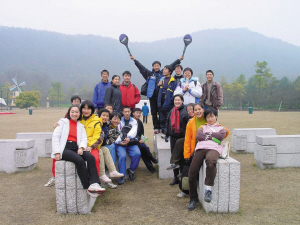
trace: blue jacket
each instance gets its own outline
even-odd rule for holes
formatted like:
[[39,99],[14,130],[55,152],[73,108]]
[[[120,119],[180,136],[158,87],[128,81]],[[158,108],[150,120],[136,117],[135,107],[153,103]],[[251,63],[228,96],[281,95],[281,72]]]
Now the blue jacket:
[[161,84],[159,92],[158,97],[158,107],[163,107],[164,110],[171,110],[174,106],[173,97],[175,89],[176,89],[177,83],[174,78],[175,77],[171,76],[168,85],[167,90],[163,104],[162,103],[161,99],[162,97],[162,93],[164,82],[164,78],[162,81],[162,86]]
[[93,99],[92,101],[96,109],[101,108],[103,108],[105,104],[104,102],[105,92],[108,87],[112,85],[111,84],[110,82],[105,83],[102,81],[97,84],[96,85],[94,89]]
[[149,111],[149,107],[146,105],[145,104],[142,108],[143,117],[144,116],[148,116]]

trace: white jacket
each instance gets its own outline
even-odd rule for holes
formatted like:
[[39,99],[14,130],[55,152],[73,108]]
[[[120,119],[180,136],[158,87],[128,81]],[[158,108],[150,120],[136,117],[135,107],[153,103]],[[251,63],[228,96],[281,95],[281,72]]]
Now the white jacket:
[[[69,134],[70,123],[69,119],[65,118],[63,118],[59,120],[59,126],[57,126],[53,132],[52,141],[52,152],[51,157],[54,158],[56,153],[60,153],[60,157],[62,157],[62,154],[65,148]],[[87,145],[87,137],[85,129],[83,125],[78,121],[77,122],[77,142],[78,148],[81,148],[86,149]]]
[[[127,136],[130,139],[132,139],[136,137],[137,133],[137,129],[138,125],[136,120],[134,118],[130,117],[129,121],[129,124],[133,125],[132,126],[132,127],[128,133]],[[124,115],[121,119],[120,124],[119,123],[118,127],[121,132],[124,125],[125,127],[125,124]],[[115,142],[116,144],[120,144],[121,142],[121,135],[123,134],[120,134],[118,138],[117,138]]]
[[[187,83],[186,78],[181,78],[179,83],[178,83],[176,88],[174,92],[174,96],[178,94],[183,96],[184,100],[184,105],[188,105],[190,103],[198,103],[200,102],[200,98],[202,95],[202,89],[197,77],[191,77],[191,80],[190,78],[189,83]],[[190,89],[186,92],[184,92],[184,87],[188,84]],[[196,82],[196,87],[195,85]]]

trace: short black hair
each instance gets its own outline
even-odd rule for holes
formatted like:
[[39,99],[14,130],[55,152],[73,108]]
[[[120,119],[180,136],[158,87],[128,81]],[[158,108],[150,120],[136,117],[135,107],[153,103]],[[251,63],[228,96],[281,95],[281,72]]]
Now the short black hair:
[[122,109],[122,111],[127,108],[129,108],[131,110],[130,106],[124,106]]
[[80,113],[79,118],[78,117],[77,121],[81,120],[81,116],[82,114],[80,109],[78,105],[73,105],[71,106],[70,106],[67,113],[67,117],[66,118],[70,120],[71,120],[70,113],[71,109],[74,107],[78,108],[78,109]]
[[139,108],[134,108],[132,111],[133,114],[135,112],[138,111],[142,112],[143,111]]
[[161,63],[158,61],[154,61],[152,64],[152,68],[154,65],[155,64],[159,64],[161,68]]
[[79,99],[79,100],[81,104],[81,98],[77,95],[75,95],[71,97],[71,104],[74,100]]
[[144,105],[147,105],[147,102],[144,102]]
[[186,105],[186,110],[188,106],[189,107],[192,106],[193,107],[193,111],[194,109],[195,104],[193,103],[188,103],[190,104]]
[[174,101],[175,99],[175,97],[180,97],[180,98],[184,103],[184,99],[182,95],[178,94],[176,94],[173,98]]
[[208,70],[207,69],[206,74],[210,72],[214,75],[214,72],[212,70]]
[[91,109],[91,115],[95,112],[95,108],[93,103],[91,101],[87,100],[86,100],[82,102],[80,107],[80,111],[82,115],[82,109],[87,105],[88,108]]
[[105,109],[107,106],[111,106],[113,109],[113,105],[114,104],[106,103],[104,107]]
[[107,112],[110,116],[110,114],[109,110],[108,110],[104,108],[101,109],[97,111],[99,112],[97,113],[99,118],[100,118],[101,114],[105,112]]
[[109,75],[109,71],[105,69],[101,71],[101,75],[104,73],[102,72],[107,72],[108,76]]
[[172,66],[168,65],[167,65],[163,68],[167,68],[169,70],[170,74],[172,74],[173,70]]
[[120,79],[120,76],[118,75],[113,75],[112,78],[113,81],[115,77],[119,77]]
[[130,75],[131,78],[131,72],[129,71],[125,71],[122,73],[122,77],[123,76],[126,74]]
[[121,114],[117,112],[112,112],[114,113],[111,113],[109,117],[111,121],[112,119],[112,118],[116,116],[117,118],[118,116],[120,120],[121,118]]
[[206,110],[205,108],[204,115],[205,120],[207,116],[210,115],[215,114],[213,115],[217,116],[217,110],[213,108],[207,108]]
[[183,74],[185,71],[190,71],[192,76],[193,76],[193,70],[191,68],[187,67],[183,70]]
[[176,64],[178,65],[175,65],[174,69],[177,69],[175,68],[180,67],[182,71],[183,69],[183,68],[180,64]]

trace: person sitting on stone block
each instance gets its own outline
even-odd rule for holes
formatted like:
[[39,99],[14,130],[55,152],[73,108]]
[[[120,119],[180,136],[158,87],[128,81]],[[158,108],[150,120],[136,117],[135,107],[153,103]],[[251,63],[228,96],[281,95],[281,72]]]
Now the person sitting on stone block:
[[69,108],[67,117],[59,120],[59,125],[54,130],[52,140],[52,152],[51,157],[58,161],[59,160],[64,160],[69,161],[74,163],[76,167],[78,175],[84,189],[87,189],[87,193],[92,197],[97,197],[101,194],[105,192],[106,190],[100,186],[100,182],[97,170],[94,156],[88,151],[87,146],[87,136],[86,131],[83,125],[79,121],[81,117],[80,109],[78,105],[74,105]]
[[188,206],[188,210],[194,210],[197,203],[199,202],[197,190],[198,184],[198,177],[199,171],[203,164],[203,160],[205,159],[206,167],[205,190],[204,201],[211,202],[212,196],[212,186],[214,186],[214,180],[217,172],[216,165],[222,151],[222,140],[228,136],[229,131],[217,122],[217,113],[216,109],[212,108],[207,108],[204,113],[204,117],[208,123],[201,126],[197,131],[196,139],[198,140],[195,150],[194,156],[191,163],[189,171],[189,183],[190,201]]

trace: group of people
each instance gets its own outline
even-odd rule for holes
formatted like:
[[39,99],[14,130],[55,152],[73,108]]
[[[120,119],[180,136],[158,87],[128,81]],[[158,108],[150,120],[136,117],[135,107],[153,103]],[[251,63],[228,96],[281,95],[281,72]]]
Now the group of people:
[[[75,163],[82,184],[91,196],[98,196],[106,190],[100,186],[100,179],[108,188],[116,188],[110,178],[119,177],[118,185],[124,184],[126,173],[131,181],[135,180],[135,169],[139,166],[140,156],[151,173],[156,173],[153,163],[158,163],[143,140],[144,130],[143,123],[147,122],[147,117],[149,109],[146,105],[141,109],[134,106],[140,102],[141,95],[137,86],[131,83],[131,74],[129,70],[122,73],[123,81],[120,85],[120,76],[113,75],[110,83],[108,79],[110,73],[104,69],[101,73],[102,81],[96,84],[92,101],[85,100],[79,107],[78,102],[82,100],[77,96],[77,102],[70,107],[66,117],[57,123],[53,134],[53,169],[55,160],[63,159]],[[198,202],[197,186],[198,174],[204,159],[207,165],[205,182],[206,186],[204,200],[210,203],[216,172],[216,164],[222,150],[221,141],[230,134],[228,130],[217,122],[218,112],[223,100],[223,93],[220,84],[213,81],[214,75],[212,70],[206,71],[207,82],[201,85],[197,77],[193,77],[193,70],[187,66],[184,70],[180,64],[184,57],[182,56],[171,64],[165,66],[162,70],[160,61],[154,61],[150,71],[131,55],[130,56],[146,81],[146,95],[150,102],[150,107],[154,132],[156,134],[163,132],[166,143],[170,140],[171,156],[169,169],[174,169],[174,178],[170,185],[175,185],[181,182],[179,178],[185,166],[188,166],[189,190],[183,189],[181,184],[181,192],[176,196],[183,197],[190,195],[189,210],[193,210]],[[130,167],[126,169],[126,152],[131,158]],[[53,171],[53,176],[45,186],[52,186],[56,177]],[[116,154],[119,158],[118,166],[119,172],[116,171]],[[109,171],[109,178],[105,172],[105,164]],[[143,112],[143,122],[139,120]],[[171,75],[175,69],[175,76]]]

